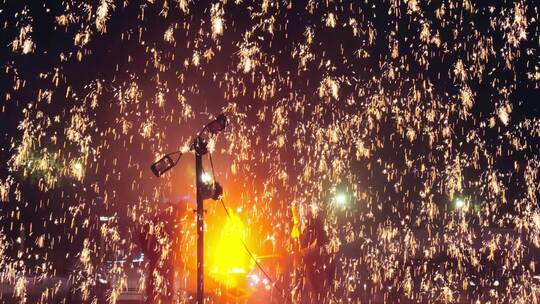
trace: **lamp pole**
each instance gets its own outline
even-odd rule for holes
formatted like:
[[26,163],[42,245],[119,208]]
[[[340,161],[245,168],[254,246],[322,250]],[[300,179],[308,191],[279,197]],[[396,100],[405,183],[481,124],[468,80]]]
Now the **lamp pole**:
[[[215,135],[224,129],[228,123],[226,116],[221,113],[216,119],[207,124],[194,140],[191,149],[195,150],[196,187],[197,211],[196,209],[197,217],[197,304],[204,304],[204,207],[203,203],[205,199],[212,198],[216,201],[223,192],[221,185],[214,181],[209,189],[202,179],[203,170],[202,163],[202,156],[208,152],[207,143],[205,139],[201,136],[205,131]],[[176,152],[167,154],[151,165],[152,172],[158,177],[174,167],[178,162],[182,154],[179,150]],[[171,156],[179,153],[178,159],[174,160]]]
[[202,192],[203,181],[202,180],[202,157],[207,151],[206,141],[198,135],[194,142],[195,152],[196,185],[197,213],[197,304],[204,304],[204,206],[203,204],[204,200]]

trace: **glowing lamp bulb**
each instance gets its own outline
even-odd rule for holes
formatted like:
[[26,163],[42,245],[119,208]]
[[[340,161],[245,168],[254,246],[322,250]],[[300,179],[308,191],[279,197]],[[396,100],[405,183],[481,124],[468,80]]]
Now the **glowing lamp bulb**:
[[210,175],[206,172],[205,172],[203,173],[202,173],[201,177],[201,181],[206,184],[210,183],[212,179]]
[[465,205],[465,204],[464,200],[460,199],[457,199],[455,202],[455,207],[458,209],[460,209],[464,207]]

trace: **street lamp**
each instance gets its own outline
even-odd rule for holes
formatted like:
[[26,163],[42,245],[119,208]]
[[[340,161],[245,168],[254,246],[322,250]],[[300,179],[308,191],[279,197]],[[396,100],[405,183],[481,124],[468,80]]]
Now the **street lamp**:
[[[217,182],[212,182],[210,176],[204,172],[202,164],[202,156],[208,152],[207,140],[202,136],[207,130],[210,134],[215,135],[224,129],[228,124],[228,120],[224,114],[220,114],[214,120],[209,123],[198,133],[189,149],[195,151],[195,165],[197,209],[196,211],[197,215],[197,304],[203,304],[204,302],[204,244],[204,210],[203,203],[205,199],[212,199],[217,200],[222,195],[223,191],[221,185]],[[158,177],[174,167],[178,162],[183,153],[178,151],[166,155],[152,165],[151,170]],[[171,155],[179,154],[178,158],[174,161]]]
[[[225,115],[222,113],[216,117],[216,119],[207,124],[199,133],[191,147],[191,150],[198,149],[203,154],[207,154],[207,143],[201,136],[205,131],[209,131],[210,133],[214,135],[218,133],[224,129],[228,125],[228,121]],[[151,171],[158,177],[162,175],[166,172],[174,167],[178,162],[182,154],[179,150],[175,152],[167,154],[151,165]],[[175,161],[173,158],[174,155],[179,155]]]
[[[178,161],[182,155],[182,153],[178,151],[176,152],[170,153],[164,156],[160,159],[151,165],[151,171],[158,177],[174,167],[178,162]],[[175,162],[171,156],[177,154],[179,154],[178,158],[177,158]]]

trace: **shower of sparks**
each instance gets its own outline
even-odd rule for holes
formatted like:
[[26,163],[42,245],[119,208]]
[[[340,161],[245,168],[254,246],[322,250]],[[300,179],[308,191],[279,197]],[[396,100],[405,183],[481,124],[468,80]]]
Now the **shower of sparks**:
[[[272,272],[277,285],[296,303],[394,303],[406,301],[422,303],[536,303],[540,301],[540,103],[540,7],[538,1],[420,1],[414,0],[356,1],[228,0],[66,1],[4,1],[0,6],[1,41],[0,160],[0,299],[4,302],[36,303],[119,302],[138,272],[136,290],[143,295],[145,276],[155,276],[156,285],[162,289],[165,273],[135,267],[142,251],[138,236],[146,224],[159,240],[161,270],[171,254],[175,256],[176,303],[188,303],[194,294],[193,285],[196,276],[193,154],[188,151],[192,138],[216,113],[225,112],[231,121],[223,135],[209,142],[217,175],[210,175],[210,163],[205,163],[207,181],[218,180],[224,187],[225,200],[233,212],[234,230],[219,204],[207,202],[206,245],[209,302],[225,303],[229,288],[238,288],[249,303],[285,303],[279,292],[265,279],[263,292],[241,286],[240,273],[262,282],[243,247],[227,239],[233,234],[244,240],[257,256],[277,256],[279,262],[290,258],[294,240],[291,233],[311,209],[326,215],[324,223],[337,267],[334,284],[317,296],[298,280],[299,272],[283,266]],[[174,243],[156,218],[170,203],[185,204]],[[184,154],[176,168],[157,180],[148,167],[165,153],[181,150]]]

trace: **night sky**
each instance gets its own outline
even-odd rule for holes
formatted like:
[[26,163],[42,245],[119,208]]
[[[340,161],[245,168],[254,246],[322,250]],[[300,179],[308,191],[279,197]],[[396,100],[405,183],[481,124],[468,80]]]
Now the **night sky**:
[[[97,289],[96,276],[108,271],[107,261],[133,259],[142,252],[138,237],[141,228],[170,203],[187,205],[182,221],[183,239],[179,246],[188,282],[194,280],[195,224],[194,154],[188,151],[193,138],[203,126],[223,111],[231,122],[224,132],[209,139],[216,179],[224,186],[224,201],[241,225],[231,225],[220,203],[207,201],[207,279],[227,285],[226,279],[211,270],[230,271],[227,267],[256,268],[243,248],[219,247],[228,239],[241,238],[256,255],[264,256],[268,239],[273,243],[272,253],[286,260],[296,239],[290,237],[296,212],[301,220],[313,212],[324,214],[324,225],[338,265],[333,285],[316,299],[308,290],[289,291],[291,272],[275,273],[276,288],[260,303],[284,303],[283,292],[299,303],[346,303],[387,301],[409,303],[471,303],[478,301],[529,303],[539,299],[540,196],[540,7],[536,1],[343,1],[154,0],[150,1],[3,1],[0,5],[0,277],[3,301],[57,303],[91,302],[106,293],[108,302],[115,302],[120,286]],[[66,295],[59,291],[33,291],[23,278],[68,278],[71,283]],[[163,154],[179,150],[185,152],[176,168],[158,179],[149,166]],[[233,303],[231,299],[211,298],[219,289],[209,284],[210,303]],[[220,261],[229,257],[228,249],[241,256],[226,265]],[[114,220],[100,223],[99,216],[115,216]],[[261,297],[247,296],[248,303],[259,303]],[[205,158],[205,170],[211,172],[210,162]]]

